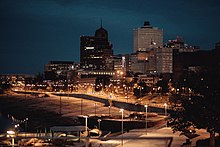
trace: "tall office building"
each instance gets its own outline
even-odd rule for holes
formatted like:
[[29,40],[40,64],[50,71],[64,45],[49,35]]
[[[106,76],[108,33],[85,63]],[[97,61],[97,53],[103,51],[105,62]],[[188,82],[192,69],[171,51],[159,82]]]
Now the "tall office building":
[[126,73],[130,71],[131,62],[130,61],[130,55],[128,54],[123,54],[125,55],[119,54],[118,55],[114,55],[113,57],[114,69],[116,72],[123,72],[124,75],[126,75]]
[[169,74],[173,72],[173,50],[172,48],[168,48],[162,47],[164,48],[155,48],[156,54],[155,58],[156,68],[157,73],[162,74]]
[[158,47],[162,48],[163,44],[163,30],[150,26],[150,23],[147,21],[145,21],[144,24],[144,26],[140,28],[134,29],[134,52],[139,51],[145,51],[150,48],[154,47]]
[[44,71],[45,77],[46,79],[55,80],[59,77],[60,78],[66,79],[64,78],[70,79],[68,75],[72,74],[75,69],[76,71],[77,65],[78,64],[76,64],[72,61],[51,61],[45,65],[45,67]]
[[81,36],[80,39],[80,62],[81,66],[83,69],[92,70],[112,70],[113,68],[112,58],[113,54],[112,45],[108,40],[108,32],[102,26],[95,32],[95,36]]

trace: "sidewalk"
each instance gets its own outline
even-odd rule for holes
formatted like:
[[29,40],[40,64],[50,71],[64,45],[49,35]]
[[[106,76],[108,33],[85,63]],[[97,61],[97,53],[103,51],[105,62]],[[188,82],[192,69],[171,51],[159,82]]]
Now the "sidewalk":
[[[171,147],[180,147],[186,140],[188,138],[183,135],[180,136],[180,132],[173,133],[171,128],[169,127],[164,127],[160,129],[153,129],[149,128],[147,131],[147,135],[145,129],[139,129],[131,130],[131,131],[118,136],[120,139],[114,140],[109,140],[105,142],[104,141],[100,142],[104,147],[106,146],[106,147],[110,146],[114,144],[115,145],[117,144],[118,147],[133,147],[138,145],[138,147],[167,147],[169,142],[169,140],[165,138],[167,138],[172,137],[173,139],[171,145]],[[209,137],[209,133],[205,132],[207,131],[203,129],[199,130],[197,130],[197,134],[201,135],[191,140],[192,142],[191,146],[195,146],[196,145],[196,141],[200,139],[204,139]],[[123,140],[123,146],[122,144],[122,140],[121,138],[125,138]]]

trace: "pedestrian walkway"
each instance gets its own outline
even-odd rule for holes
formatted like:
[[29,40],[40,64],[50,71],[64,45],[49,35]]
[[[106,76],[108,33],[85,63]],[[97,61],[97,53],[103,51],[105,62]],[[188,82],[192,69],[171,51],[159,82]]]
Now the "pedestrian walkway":
[[[148,129],[146,133],[146,129],[135,129],[118,136],[118,139],[113,139],[106,141],[101,141],[98,143],[103,145],[102,146],[107,147],[113,145],[120,147],[133,147],[138,145],[138,147],[168,147],[169,145],[170,140],[171,142],[171,143],[170,147],[179,147],[185,142],[186,142],[187,137],[183,136],[185,135],[180,135],[180,132],[173,133],[172,129],[169,127],[164,127],[159,129],[153,128]],[[204,139],[209,137],[209,133],[206,132],[206,130],[202,129],[198,130],[197,129],[197,134],[199,134],[199,136],[191,140],[192,142],[191,146],[195,146],[196,145],[196,141],[200,139]],[[172,141],[171,139],[172,137]]]

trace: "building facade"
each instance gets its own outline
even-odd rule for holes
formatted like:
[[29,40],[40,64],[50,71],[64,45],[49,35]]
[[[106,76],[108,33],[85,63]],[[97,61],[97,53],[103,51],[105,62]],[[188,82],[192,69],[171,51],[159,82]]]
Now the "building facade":
[[72,61],[48,61],[50,62],[45,65],[44,74],[45,72],[45,78],[48,79],[54,80],[58,78],[59,76],[62,79],[71,79],[67,77],[71,77],[68,75],[71,75],[72,71],[76,70],[78,68],[78,64],[76,64]]
[[117,73],[118,72],[123,72],[124,75],[127,75],[125,74],[131,71],[131,67],[130,56],[129,54],[123,54],[125,55],[119,54],[118,55],[114,55],[113,58],[114,71]]
[[171,48],[151,48],[150,50],[146,51],[138,51],[135,53],[131,54],[131,71],[133,71],[135,73],[152,74],[150,75],[158,74],[156,75],[167,73],[172,73],[173,65],[173,57],[172,59],[173,53],[173,49]]
[[172,73],[173,71],[173,50],[172,48],[168,48],[165,47],[161,48],[155,48],[156,52],[156,57],[155,55],[156,59],[155,57],[156,63],[155,61],[156,65],[156,69],[157,73],[162,74]]
[[167,48],[177,49],[179,52],[195,52],[199,50],[201,48],[198,46],[192,46],[185,43],[184,42],[182,38],[178,36],[177,37],[177,38],[173,40],[168,40],[166,44],[165,45],[166,49]]
[[150,26],[150,23],[147,21],[145,21],[144,24],[144,26],[140,28],[134,29],[134,48],[133,46],[134,52],[139,51],[145,51],[150,48],[155,47],[162,47],[163,45],[163,30]]
[[95,32],[95,36],[81,36],[80,39],[80,60],[81,68],[87,70],[113,70],[112,56],[113,56],[112,44],[108,41],[108,32],[102,26]]
[[148,61],[146,60],[148,55],[146,51],[137,51],[136,53],[132,53],[130,56],[131,66],[131,71],[134,73],[132,74],[139,73],[145,73],[148,68]]

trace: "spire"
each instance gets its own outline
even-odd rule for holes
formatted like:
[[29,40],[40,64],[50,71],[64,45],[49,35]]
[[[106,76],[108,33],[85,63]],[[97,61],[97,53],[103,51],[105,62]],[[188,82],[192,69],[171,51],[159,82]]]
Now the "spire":
[[102,17],[101,19],[101,29],[102,27]]
[[104,39],[108,40],[108,34],[107,30],[105,30],[102,26],[102,18],[99,20],[101,20],[100,23],[101,21],[100,25],[101,25],[99,29],[97,29],[95,33],[95,37]]

